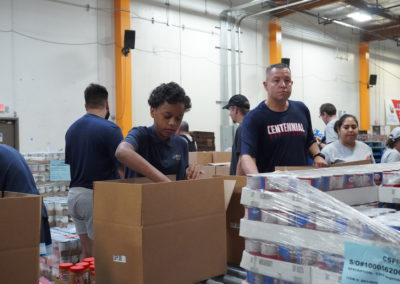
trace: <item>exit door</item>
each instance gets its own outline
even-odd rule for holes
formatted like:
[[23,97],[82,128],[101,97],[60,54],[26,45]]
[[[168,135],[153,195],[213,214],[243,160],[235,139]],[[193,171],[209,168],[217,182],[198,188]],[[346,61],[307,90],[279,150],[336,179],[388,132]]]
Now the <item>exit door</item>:
[[15,148],[15,149],[19,150],[19,146],[18,125],[18,118],[0,118],[0,144],[5,144]]

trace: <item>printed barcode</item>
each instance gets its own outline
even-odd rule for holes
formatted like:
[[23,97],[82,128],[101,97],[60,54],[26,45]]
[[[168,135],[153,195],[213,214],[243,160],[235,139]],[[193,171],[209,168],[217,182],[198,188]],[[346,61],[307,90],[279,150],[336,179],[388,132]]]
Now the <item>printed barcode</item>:
[[259,261],[260,266],[261,265],[270,267],[272,266],[272,262],[271,260],[261,259]]

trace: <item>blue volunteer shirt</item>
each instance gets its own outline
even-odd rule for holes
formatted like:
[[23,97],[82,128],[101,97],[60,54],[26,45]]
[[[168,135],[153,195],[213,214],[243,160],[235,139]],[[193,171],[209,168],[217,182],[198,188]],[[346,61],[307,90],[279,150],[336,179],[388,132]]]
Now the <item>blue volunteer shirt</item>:
[[31,172],[29,168],[21,154],[13,148],[4,144],[0,144],[0,189],[10,191],[24,193],[35,194],[39,194],[37,189]]
[[310,114],[309,110],[302,102],[289,100],[289,106],[287,110],[283,112],[276,112],[271,110],[265,105],[265,101],[261,102],[257,107],[249,112],[245,117],[242,124],[242,145],[241,154],[247,154],[256,159],[256,164],[259,172],[269,172],[274,171],[275,166],[302,166],[308,164],[307,157],[307,153],[308,149],[315,141],[312,129]]
[[123,138],[122,132],[116,124],[98,116],[91,114],[86,114],[72,124],[68,130],[65,137],[66,142],[65,153],[65,162],[70,165],[71,180],[70,187],[83,187],[92,189],[94,181],[110,180],[119,178],[118,169],[119,163],[115,157],[115,153],[116,149]]
[[[136,149],[134,150],[161,172],[166,175],[176,174],[176,180],[182,180],[186,178],[186,169],[188,166],[188,146],[185,140],[178,135],[173,135],[168,141],[161,141],[156,134],[153,126],[149,127],[135,127],[130,130],[124,141],[129,143]],[[128,178],[142,177],[142,175],[127,168],[125,170],[125,177]]]

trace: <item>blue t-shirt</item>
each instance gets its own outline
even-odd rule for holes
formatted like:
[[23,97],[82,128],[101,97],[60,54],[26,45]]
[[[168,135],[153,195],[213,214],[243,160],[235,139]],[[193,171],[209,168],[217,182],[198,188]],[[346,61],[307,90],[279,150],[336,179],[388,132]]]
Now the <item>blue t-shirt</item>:
[[72,124],[68,130],[65,137],[66,142],[65,153],[65,162],[70,165],[71,180],[70,187],[83,187],[92,189],[94,181],[110,180],[119,178],[118,169],[119,163],[115,157],[115,153],[116,149],[123,138],[122,132],[116,124],[98,116],[91,114],[86,114]]
[[[149,127],[135,127],[130,130],[124,141],[129,143],[136,149],[134,150],[161,172],[166,175],[176,174],[176,180],[181,180],[186,179],[186,169],[188,166],[188,145],[184,139],[178,135],[174,134],[168,141],[161,141],[156,134],[153,126]],[[125,177],[128,178],[142,177],[142,175],[127,168],[125,170]]]
[[276,112],[271,110],[265,105],[265,101],[261,102],[257,107],[249,112],[245,117],[242,124],[242,145],[241,154],[247,154],[256,159],[256,164],[259,172],[269,172],[274,171],[275,166],[300,166],[307,165],[307,153],[308,149],[315,141],[312,129],[310,114],[309,110],[303,102],[289,100],[289,106],[287,110],[283,112]]
[[39,194],[37,189],[31,172],[29,168],[21,154],[13,148],[4,144],[0,144],[0,189],[9,191],[32,194]]

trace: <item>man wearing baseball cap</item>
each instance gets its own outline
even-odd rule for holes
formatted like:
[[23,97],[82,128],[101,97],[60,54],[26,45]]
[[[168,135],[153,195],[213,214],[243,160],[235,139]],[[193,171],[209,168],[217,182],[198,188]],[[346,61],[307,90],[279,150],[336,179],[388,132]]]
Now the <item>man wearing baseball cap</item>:
[[232,148],[232,152],[230,170],[230,175],[240,175],[244,173],[241,170],[240,163],[241,141],[241,124],[245,116],[250,110],[250,105],[248,99],[244,95],[238,94],[231,97],[227,105],[224,106],[223,109],[229,109],[229,114],[231,118],[234,123],[239,123],[239,126],[236,131]]

